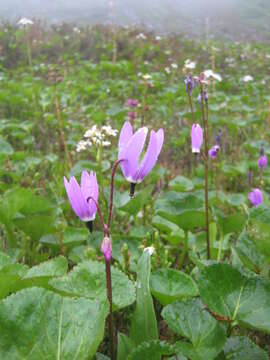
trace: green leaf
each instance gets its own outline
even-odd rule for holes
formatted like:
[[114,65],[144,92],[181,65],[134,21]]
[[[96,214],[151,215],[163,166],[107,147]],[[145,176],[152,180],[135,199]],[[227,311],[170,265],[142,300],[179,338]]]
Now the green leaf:
[[[95,300],[104,301],[107,299],[105,270],[105,264],[100,262],[90,261],[85,261],[78,264],[69,274],[64,277],[56,279],[52,279],[49,283],[53,288],[59,291],[64,295],[84,297]],[[112,282],[112,289],[113,305],[116,310],[130,305],[134,302],[135,298],[134,284],[126,275],[116,268],[112,266],[111,268]]]
[[228,360],[267,360],[268,356],[266,352],[258,346],[251,341],[248,337],[240,336],[242,337],[232,337],[228,339],[226,343],[224,348],[225,358]]
[[151,268],[150,256],[151,256],[149,248],[146,248],[140,258],[137,265],[136,298],[136,308],[132,318],[131,325],[130,338],[136,345],[140,345],[142,342],[154,340],[158,340],[158,335],[157,322],[151,294],[149,284]]
[[243,231],[240,235],[237,241],[235,248],[237,254],[241,260],[249,270],[254,271],[258,273],[262,270],[265,264],[265,258],[258,250],[256,244],[252,238],[249,235],[247,231]]
[[198,290],[196,284],[192,278],[188,275],[183,272],[173,269],[163,268],[165,269],[160,269],[151,275],[150,280],[150,286],[152,294],[158,299],[163,306],[169,304],[174,301],[183,299],[193,297],[198,295]]
[[117,360],[126,360],[129,354],[132,350],[134,347],[134,345],[130,338],[124,334],[118,331],[117,353]]
[[193,190],[193,182],[187,178],[182,176],[177,176],[177,177],[170,181],[169,183],[169,187],[173,190],[181,192],[185,192]]
[[4,140],[0,138],[0,155],[9,155],[13,154],[14,151],[12,147],[9,143]]
[[144,342],[133,350],[128,357],[127,360],[140,360],[144,359],[151,360],[155,360],[160,359],[162,355],[167,355],[167,356],[171,355],[175,353],[175,350],[173,346],[168,343],[164,341],[159,341],[155,340],[157,341],[152,341]]
[[209,313],[199,299],[192,299],[180,302],[176,302],[165,307],[162,312],[162,316],[171,329],[179,335],[189,339],[190,343],[181,341],[177,343],[180,351],[189,358],[193,360],[209,360],[214,359],[223,348],[226,338],[225,326],[216,321]]
[[59,359],[72,360],[79,359],[86,360],[93,357],[104,335],[104,330],[105,320],[108,313],[108,303],[100,303],[81,298],[77,299],[63,298],[59,295],[41,288],[29,288],[21,291],[0,302],[0,330],[3,335],[0,339],[0,357],[4,360],[16,359],[25,360],[34,359],[32,360]]
[[200,295],[203,302],[208,305],[210,309],[218,315],[225,316],[244,324],[250,327],[270,333],[270,305],[269,301],[270,295],[270,281],[257,277],[249,278],[240,273],[238,270],[226,264],[214,264],[204,268],[200,274],[198,281]]
[[249,231],[252,237],[255,241],[255,244],[257,248],[263,255],[267,257],[269,262],[270,256],[270,208],[265,205],[260,205],[260,206],[252,208],[249,213],[248,223],[249,227]]

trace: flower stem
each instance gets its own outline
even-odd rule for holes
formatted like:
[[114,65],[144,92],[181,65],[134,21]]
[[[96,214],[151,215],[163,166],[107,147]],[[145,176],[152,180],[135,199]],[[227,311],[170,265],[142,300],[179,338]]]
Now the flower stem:
[[260,172],[259,185],[260,190],[262,190],[263,180],[263,170],[264,169],[260,168]]
[[218,170],[218,158],[216,158],[215,168],[216,170],[216,204],[218,201],[218,193],[219,185]]
[[210,247],[209,226],[209,215],[208,194],[208,101],[209,100],[205,99],[204,93],[203,84],[201,84],[201,106],[202,118],[204,130],[204,156],[205,162],[204,160],[205,170],[205,210],[206,232],[207,254],[207,259],[210,259]]
[[109,303],[109,308],[110,308],[108,320],[109,324],[110,342],[110,352],[111,360],[116,360],[115,345],[115,339],[113,325],[113,319],[112,300],[112,290],[111,271],[111,261],[105,259],[106,269],[106,280],[107,292],[107,296]]
[[108,219],[107,226],[108,224],[108,229],[110,229],[112,217],[113,202],[114,190],[114,179],[116,171],[118,166],[123,160],[124,159],[118,159],[114,164],[112,170],[110,186],[110,197],[109,206]]
[[193,110],[192,98],[189,92],[187,93],[189,105],[191,111],[192,117],[193,124],[195,122],[194,109]]

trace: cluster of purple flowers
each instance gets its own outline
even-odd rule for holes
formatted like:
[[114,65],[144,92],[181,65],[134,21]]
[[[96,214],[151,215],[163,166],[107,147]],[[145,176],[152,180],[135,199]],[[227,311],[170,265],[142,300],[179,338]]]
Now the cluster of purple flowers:
[[[119,136],[118,151],[118,159],[124,176],[131,185],[131,194],[133,197],[136,184],[142,182],[145,177],[150,173],[156,163],[162,148],[164,139],[164,132],[162,128],[157,131],[151,130],[149,143],[143,159],[139,162],[145,143],[148,131],[147,127],[142,127],[134,133],[131,124],[127,121],[123,126]],[[82,221],[86,222],[90,230],[92,227],[92,223],[96,217],[98,202],[98,196],[99,192],[96,174],[92,172],[83,171],[81,175],[81,186],[73,175],[69,182],[64,176],[64,183],[69,200],[75,213]],[[105,237],[101,249],[107,261],[109,258],[110,260],[112,248],[109,237]]]

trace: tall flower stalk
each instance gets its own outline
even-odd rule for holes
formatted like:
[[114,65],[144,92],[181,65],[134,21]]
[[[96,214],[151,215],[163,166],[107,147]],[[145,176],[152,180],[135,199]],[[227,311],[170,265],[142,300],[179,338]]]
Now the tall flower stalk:
[[200,81],[201,108],[202,120],[204,132],[204,155],[205,177],[205,184],[204,188],[205,192],[205,220],[206,236],[207,254],[207,258],[210,259],[210,244],[209,223],[209,209],[208,194],[209,172],[208,166],[209,152],[209,139],[208,116],[208,97],[206,92],[204,88],[204,84],[203,81]]
[[109,314],[108,319],[110,338],[110,356],[111,360],[116,360],[116,339],[113,321],[113,309],[112,286],[111,271],[112,249],[112,244],[110,236],[110,231],[112,222],[114,193],[114,179],[119,163],[125,177],[130,183],[130,196],[133,198],[136,184],[142,182],[155,165],[162,147],[164,138],[163,128],[156,132],[152,130],[150,136],[149,144],[143,159],[139,165],[139,159],[144,147],[148,130],[145,126],[134,133],[130,123],[126,122],[123,127],[120,134],[118,148],[118,160],[114,163],[111,174],[110,187],[109,206],[107,223],[105,223],[101,210],[98,203],[98,195],[99,191],[95,173],[91,172],[83,171],[81,178],[81,187],[73,176],[69,181],[64,177],[64,182],[67,194],[73,209],[76,214],[81,220],[85,222],[90,232],[92,232],[92,224],[97,212],[103,230],[104,236],[101,246],[101,250],[104,256],[105,264],[106,278],[107,298],[109,302]]

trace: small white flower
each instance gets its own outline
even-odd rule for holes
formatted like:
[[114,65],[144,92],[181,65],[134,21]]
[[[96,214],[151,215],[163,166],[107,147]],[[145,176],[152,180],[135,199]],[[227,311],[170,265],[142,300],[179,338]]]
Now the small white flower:
[[169,73],[170,75],[171,71],[169,67],[165,67],[165,71],[168,75]]
[[189,60],[191,59],[187,59],[184,64],[184,68],[189,69],[195,69],[196,67],[196,62],[194,61]]
[[74,33],[78,33],[79,34],[81,32],[79,28],[78,27],[74,27],[73,30]]
[[102,129],[107,135],[115,137],[116,136],[117,136],[118,131],[117,129],[113,129],[110,125],[106,126],[102,126]]
[[249,75],[247,75],[243,77],[242,80],[244,82],[249,82],[254,80],[253,76]]
[[20,26],[24,27],[33,25],[35,23],[31,20],[26,18],[21,18],[18,22],[17,24]]
[[210,70],[206,70],[205,69],[204,74],[207,79],[210,78],[212,78],[218,81],[222,81],[222,79],[221,75],[218,74],[213,72],[213,71],[209,69]]
[[102,144],[104,147],[110,146],[111,144],[111,142],[109,141],[103,141]]
[[173,69],[177,69],[178,67],[179,66],[175,63],[172,63],[171,66]]
[[266,83],[265,79],[264,78],[261,82],[261,84],[265,85]]
[[149,74],[145,74],[142,76],[144,80],[148,80],[152,79],[152,76]]
[[171,53],[171,51],[170,50],[166,50],[165,53],[166,55],[170,55]]
[[149,65],[149,61],[144,61],[144,65]]
[[144,35],[146,34],[141,33],[137,35],[136,38],[137,39],[145,40],[148,38]]
[[160,41],[162,39],[161,36],[157,36],[155,37],[156,41]]
[[151,257],[152,255],[155,251],[155,248],[152,246],[148,247],[147,246],[144,250],[144,252],[148,252],[148,253]]
[[87,149],[87,147],[90,147],[91,146],[91,142],[90,141],[86,141],[83,140],[79,141],[78,145],[77,143],[76,151],[79,152],[83,151]]

